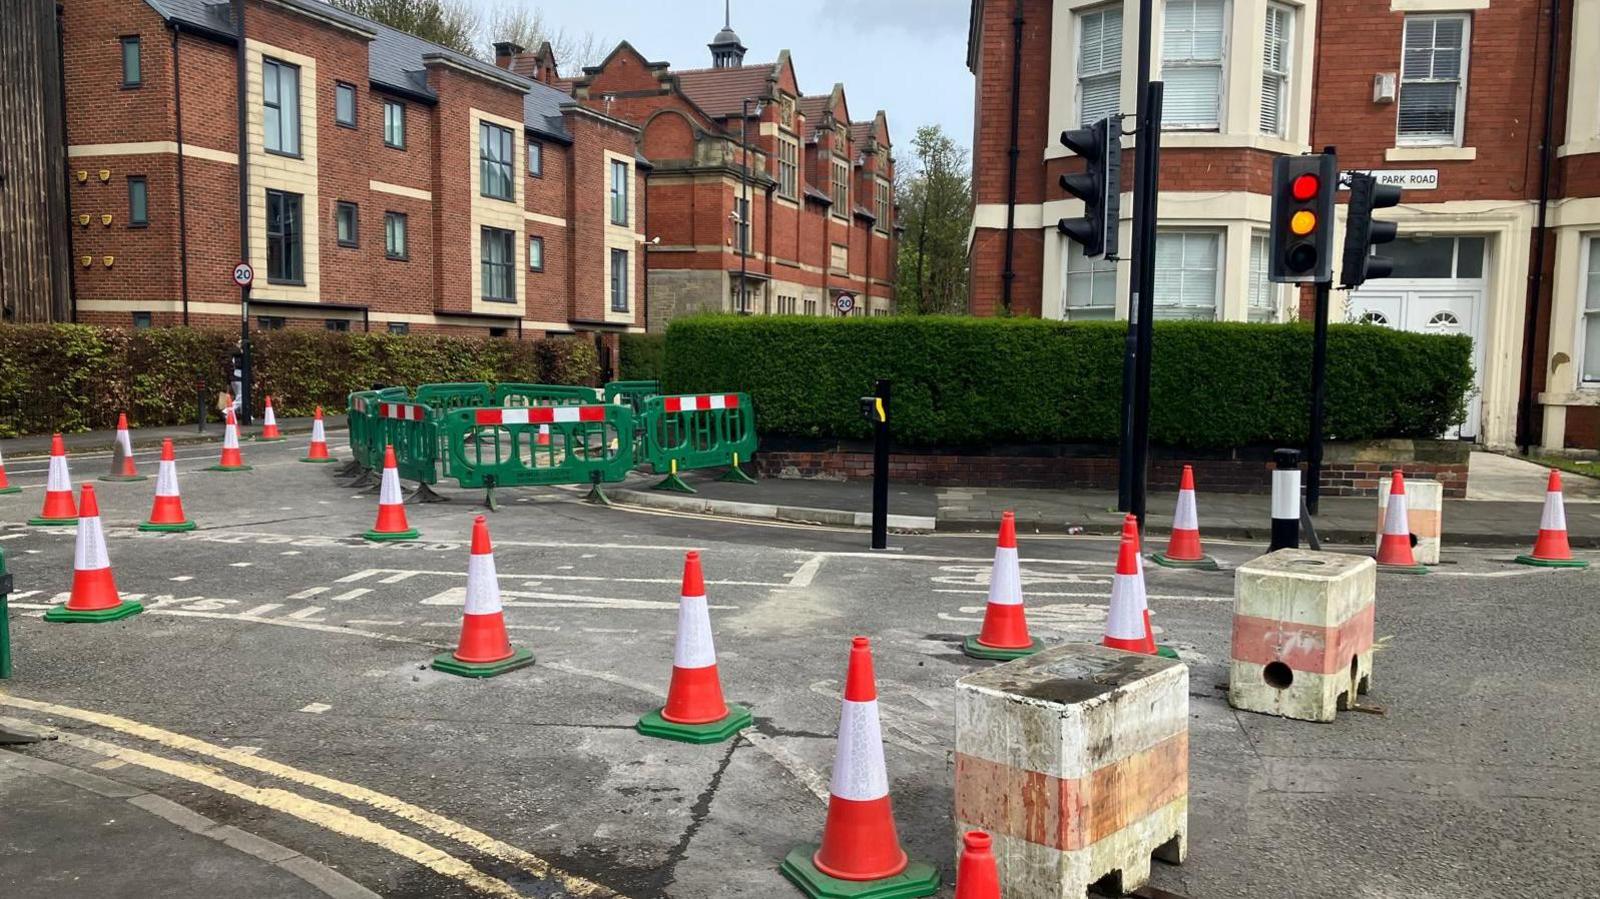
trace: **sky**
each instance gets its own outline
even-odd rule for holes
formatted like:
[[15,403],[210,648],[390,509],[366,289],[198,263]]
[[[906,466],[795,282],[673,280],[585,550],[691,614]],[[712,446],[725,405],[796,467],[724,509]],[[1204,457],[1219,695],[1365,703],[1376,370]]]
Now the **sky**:
[[[877,109],[886,110],[896,159],[909,160],[911,139],[919,125],[937,122],[961,147],[971,146],[974,81],[965,64],[969,0],[732,0],[732,25],[747,49],[745,63],[772,62],[780,50],[789,49],[804,94],[826,94],[835,82],[844,82],[848,107],[856,120],[869,120]],[[723,0],[472,0],[484,11],[504,2],[525,2],[540,9],[548,25],[603,38],[607,50],[625,38],[649,60],[670,62],[675,69],[703,68],[710,65],[709,42],[723,24]]]

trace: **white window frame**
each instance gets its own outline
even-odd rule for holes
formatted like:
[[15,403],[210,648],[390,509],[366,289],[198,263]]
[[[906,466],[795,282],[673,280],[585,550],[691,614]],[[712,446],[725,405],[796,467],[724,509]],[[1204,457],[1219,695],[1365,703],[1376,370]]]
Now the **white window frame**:
[[611,159],[608,195],[608,221],[611,225],[622,226],[630,226],[629,189],[628,182],[631,178],[631,166],[623,160]]
[[[300,86],[301,70],[297,65],[268,57],[263,60],[262,77],[262,122],[263,148],[267,153],[295,157],[301,156]],[[269,109],[275,111],[276,129],[270,127],[267,113]],[[291,90],[285,91],[285,80],[291,81]],[[269,85],[276,99],[268,100]]]
[[[1268,278],[1270,263],[1270,235],[1264,230],[1254,230],[1250,232],[1249,265],[1246,302],[1246,320],[1252,322],[1279,322],[1283,315],[1282,285],[1271,282]],[[1253,301],[1259,292],[1267,301],[1266,305],[1258,305]],[[1259,244],[1261,251],[1258,264],[1256,249]],[[1258,316],[1258,311],[1266,314]]]
[[1217,99],[1214,117],[1210,121],[1175,123],[1169,121],[1166,116],[1171,107],[1164,107],[1162,131],[1177,131],[1220,132],[1227,119],[1226,100],[1229,84],[1231,48],[1230,35],[1233,4],[1230,0],[1220,0],[1222,11],[1218,57],[1214,62],[1209,60],[1197,60],[1193,57],[1182,60],[1169,60],[1166,55],[1165,24],[1174,2],[1193,4],[1210,1],[1206,0],[1166,0],[1162,7],[1162,51],[1158,62],[1163,80],[1168,80],[1167,70],[1177,68],[1216,68],[1218,72]]
[[[1081,246],[1063,236],[1061,240],[1062,246],[1062,276],[1061,291],[1063,316],[1065,320],[1114,320],[1117,316],[1117,264],[1102,257],[1088,258],[1082,254]],[[1071,288],[1073,276],[1088,276],[1090,304],[1072,304],[1073,292]],[[1112,301],[1109,306],[1094,305],[1092,301],[1095,292],[1094,287],[1104,278],[1110,278]],[[1089,310],[1098,311],[1105,310],[1107,314],[1084,314]],[[1087,264],[1088,268],[1075,268],[1074,262]],[[1079,315],[1074,316],[1074,309],[1079,310]]]
[[384,102],[384,127],[383,142],[386,147],[403,150],[406,148],[406,107],[403,102],[387,99]]
[[1104,35],[1104,18],[1109,15],[1114,15],[1119,19],[1118,29],[1121,36],[1122,4],[1113,3],[1080,10],[1075,14],[1077,67],[1075,77],[1077,121],[1081,127],[1093,124],[1084,107],[1085,83],[1096,80],[1113,82],[1116,86],[1116,99],[1108,114],[1114,116],[1120,112],[1122,37],[1118,42],[1118,53],[1108,62],[1102,52],[1098,67],[1092,70],[1087,69],[1084,43],[1088,20],[1099,16]]
[[[1295,30],[1297,26],[1297,8],[1280,3],[1268,3],[1266,11],[1267,22],[1275,15],[1283,16],[1284,26],[1278,36],[1280,63],[1281,68],[1274,70],[1269,65],[1271,56],[1267,42],[1267,34],[1264,27],[1262,37],[1262,81],[1259,92],[1257,126],[1261,133],[1271,136],[1286,137],[1288,133],[1288,124],[1292,109],[1293,72],[1295,61]],[[1278,82],[1277,130],[1268,130],[1264,125],[1267,109],[1267,83],[1274,80]]]
[[[1224,281],[1228,234],[1227,229],[1195,227],[1158,228],[1157,241],[1157,259],[1160,260],[1159,243],[1162,236],[1208,235],[1216,237],[1215,280],[1212,295],[1212,316],[1208,319],[1198,319],[1185,316],[1179,320],[1214,321],[1221,319],[1225,285]],[[1203,307],[1194,304],[1176,303],[1163,303],[1159,294],[1154,298],[1156,315],[1155,320],[1163,320],[1162,309],[1197,310]],[[1180,271],[1188,270],[1180,267]]]
[[746,197],[734,197],[735,248],[736,252],[742,255],[751,255],[751,248],[752,226],[750,208],[750,200]]
[[[1586,375],[1587,354],[1592,351],[1600,355],[1600,346],[1590,346],[1587,337],[1590,318],[1600,319],[1600,296],[1591,295],[1590,282],[1594,275],[1600,272],[1600,231],[1583,235],[1579,266],[1579,301],[1577,305],[1578,320],[1577,329],[1577,375],[1580,388],[1591,390],[1600,389],[1600,374],[1590,377]],[[1593,309],[1589,308],[1591,301],[1595,304]]]
[[[1402,26],[1402,42],[1396,102],[1396,147],[1437,147],[1441,146],[1464,147],[1464,129],[1470,61],[1470,47],[1472,35],[1472,16],[1466,12],[1454,13],[1418,14],[1405,16]],[[1458,19],[1462,24],[1462,34],[1455,101],[1454,129],[1451,138],[1423,136],[1406,136],[1400,132],[1400,120],[1407,80],[1404,66],[1406,53],[1405,30],[1414,21],[1436,21]],[[1412,83],[1439,83],[1440,79],[1412,79]]]

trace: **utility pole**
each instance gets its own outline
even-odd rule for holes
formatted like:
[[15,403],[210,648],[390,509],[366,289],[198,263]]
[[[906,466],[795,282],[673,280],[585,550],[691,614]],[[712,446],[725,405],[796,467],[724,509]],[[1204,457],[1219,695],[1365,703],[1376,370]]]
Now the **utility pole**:
[[1121,442],[1119,456],[1119,510],[1136,514],[1142,530],[1145,514],[1150,405],[1149,396],[1151,343],[1153,338],[1154,270],[1163,85],[1151,82],[1153,0],[1140,0],[1137,71],[1137,109],[1133,227],[1133,252],[1128,326],[1123,369],[1123,396]]

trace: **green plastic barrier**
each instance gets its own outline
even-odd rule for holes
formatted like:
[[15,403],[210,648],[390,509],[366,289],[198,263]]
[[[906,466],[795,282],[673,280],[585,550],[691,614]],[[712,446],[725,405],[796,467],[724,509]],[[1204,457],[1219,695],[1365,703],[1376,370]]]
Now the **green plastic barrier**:
[[729,470],[722,480],[755,483],[739,466],[758,448],[753,407],[747,394],[655,396],[645,402],[644,459],[654,473],[668,476],[654,488],[690,493],[696,492],[679,477],[678,471],[728,466]]
[[440,414],[425,404],[414,402],[392,402],[381,401],[371,404],[377,407],[376,436],[378,467],[383,465],[383,447],[390,444],[395,448],[397,472],[400,478],[430,485],[437,483],[441,441],[439,425]]
[[[348,395],[347,412],[349,439],[354,461],[364,467],[369,467],[370,448],[375,439],[374,433],[376,428],[375,406],[378,402],[376,391],[357,391]],[[374,407],[369,414],[369,406]]]
[[428,406],[441,413],[456,408],[488,406],[493,404],[493,388],[486,382],[458,382],[449,383],[424,384],[418,386],[414,401]]
[[527,383],[500,383],[495,386],[490,402],[479,404],[509,407],[566,406],[596,404],[599,400],[599,396],[595,389],[586,387]]
[[[593,404],[580,406],[502,407],[451,410],[442,417],[445,475],[456,478],[463,488],[484,487],[490,491],[490,506],[494,487],[554,485],[558,484],[593,485],[592,500],[605,501],[597,485],[623,481],[633,466],[632,444],[627,437],[633,433],[633,415],[628,407]],[[548,427],[546,444],[539,443],[541,427]]]
[[621,398],[633,409],[636,415],[642,415],[645,410],[645,405],[647,400],[661,393],[660,382],[656,380],[609,381],[603,388],[603,401],[609,404],[614,403]]

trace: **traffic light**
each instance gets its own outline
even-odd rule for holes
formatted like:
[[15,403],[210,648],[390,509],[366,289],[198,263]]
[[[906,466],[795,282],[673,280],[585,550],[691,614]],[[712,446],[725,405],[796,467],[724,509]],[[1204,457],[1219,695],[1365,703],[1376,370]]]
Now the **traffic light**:
[[1391,258],[1369,254],[1373,246],[1394,241],[1398,232],[1397,223],[1372,220],[1373,209],[1397,206],[1401,198],[1400,187],[1379,184],[1373,175],[1355,173],[1350,176],[1350,196],[1341,270],[1341,287],[1355,288],[1369,279],[1389,277],[1394,264]]
[[1330,282],[1332,275],[1332,242],[1334,195],[1337,185],[1337,164],[1333,154],[1320,154],[1277,158],[1274,165],[1271,232],[1268,276],[1270,281],[1280,283]]
[[1085,215],[1079,218],[1058,220],[1058,230],[1084,247],[1085,257],[1117,256],[1120,207],[1120,189],[1121,135],[1118,120],[1108,117],[1096,121],[1090,127],[1063,131],[1060,138],[1064,145],[1087,162],[1084,172],[1059,176],[1061,188],[1085,203]]

